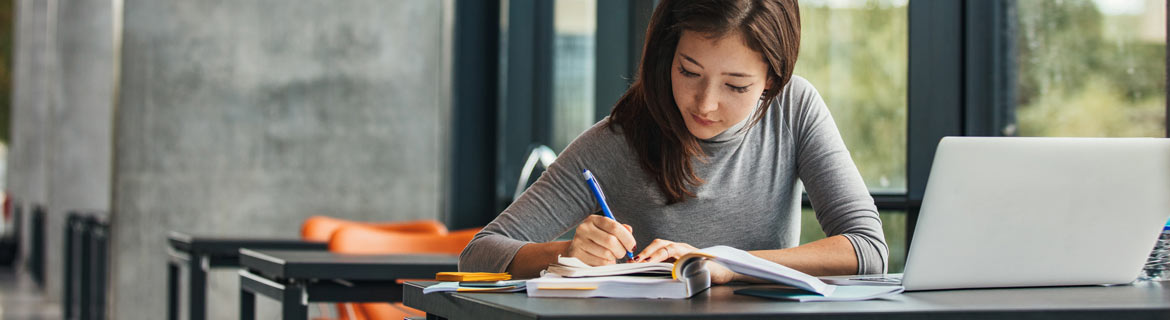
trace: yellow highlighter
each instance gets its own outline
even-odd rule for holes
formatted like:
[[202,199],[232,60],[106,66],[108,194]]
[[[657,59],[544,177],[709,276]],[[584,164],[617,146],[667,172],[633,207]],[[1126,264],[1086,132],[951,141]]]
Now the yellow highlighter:
[[474,272],[440,272],[436,274],[435,280],[440,281],[457,281],[461,282],[466,281],[496,281],[509,280],[511,279],[511,275],[507,273],[496,273]]

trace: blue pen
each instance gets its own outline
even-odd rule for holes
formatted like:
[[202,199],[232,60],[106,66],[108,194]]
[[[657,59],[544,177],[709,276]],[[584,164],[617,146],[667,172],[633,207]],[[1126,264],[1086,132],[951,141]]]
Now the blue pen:
[[[583,173],[587,183],[598,202],[605,216],[610,219],[617,221],[613,215],[605,199],[605,197],[601,189],[599,184],[591,172],[586,168]],[[627,251],[627,256],[629,261],[633,260],[632,252]]]

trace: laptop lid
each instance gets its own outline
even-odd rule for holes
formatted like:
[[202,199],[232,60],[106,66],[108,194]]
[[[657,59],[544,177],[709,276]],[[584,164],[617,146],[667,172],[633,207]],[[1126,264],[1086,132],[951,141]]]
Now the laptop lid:
[[1029,138],[1007,137],[946,137],[938,144],[904,271],[903,286],[909,290],[997,287],[1120,284],[1135,280],[1170,213],[1170,139],[1142,138]]

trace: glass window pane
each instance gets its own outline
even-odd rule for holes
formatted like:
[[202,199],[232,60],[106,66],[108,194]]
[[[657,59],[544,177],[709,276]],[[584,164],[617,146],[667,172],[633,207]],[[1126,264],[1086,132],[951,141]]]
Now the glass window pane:
[[903,0],[800,0],[802,25],[801,51],[794,73],[808,79],[818,90],[826,102],[864,180],[871,191],[877,193],[906,193],[907,78],[908,38],[907,2]]
[[[908,248],[906,241],[907,237],[906,231],[907,221],[907,215],[905,211],[889,210],[884,210],[878,215],[882,221],[883,229],[889,249],[889,256],[888,273],[900,273],[904,270],[904,266]],[[802,220],[800,243],[803,244],[826,238],[826,234],[822,230],[813,210],[806,208],[802,210]]]
[[1022,136],[1165,137],[1165,96],[1166,2],[1161,0],[1090,0],[1070,1],[1016,0],[1017,93],[1015,112],[1017,128],[1008,127],[1008,133]]
[[553,79],[552,142],[551,148],[559,153],[575,138],[594,123],[594,66],[596,23],[596,0],[557,0],[555,4],[554,35]]

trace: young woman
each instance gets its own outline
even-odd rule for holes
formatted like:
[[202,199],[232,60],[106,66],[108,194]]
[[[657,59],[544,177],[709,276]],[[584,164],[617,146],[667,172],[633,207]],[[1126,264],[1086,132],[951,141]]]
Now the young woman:
[[[534,277],[559,256],[575,257],[591,265],[613,264],[626,257],[627,250],[636,254],[633,263],[670,261],[698,248],[725,244],[813,275],[884,273],[888,251],[877,210],[821,97],[809,82],[792,74],[800,44],[800,19],[796,0],[663,0],[653,13],[637,78],[608,116],[574,140],[550,167],[523,195],[480,232],[461,254],[460,269],[466,271],[510,272],[517,278]],[[800,224],[798,178],[803,182],[827,238],[798,247]],[[582,169],[589,169],[601,183],[615,217],[624,225],[596,214],[600,209],[582,177]],[[748,279],[712,263],[713,284]],[[571,241],[550,241],[574,227],[576,231]]]

